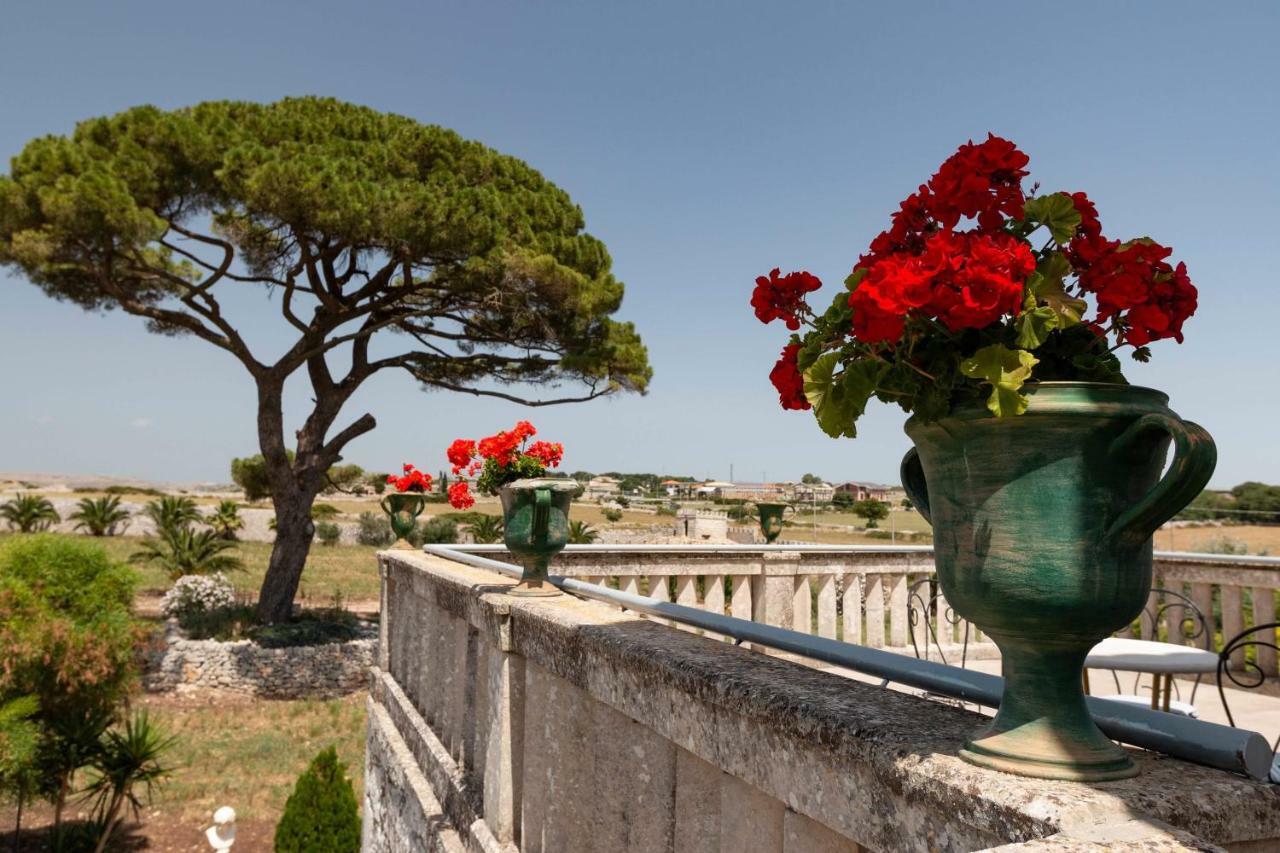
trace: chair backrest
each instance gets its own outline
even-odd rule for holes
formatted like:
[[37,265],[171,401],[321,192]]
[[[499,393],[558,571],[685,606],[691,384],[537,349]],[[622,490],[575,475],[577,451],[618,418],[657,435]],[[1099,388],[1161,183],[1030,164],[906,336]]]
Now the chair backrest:
[[1161,624],[1167,625],[1171,635],[1176,631],[1176,636],[1166,636],[1164,641],[1177,644],[1199,646],[1212,652],[1213,634],[1205,615],[1191,599],[1181,592],[1170,588],[1151,588],[1147,605],[1138,617],[1153,639],[1158,639]]
[[967,662],[967,649],[970,636],[970,623],[956,613],[946,600],[935,578],[929,577],[917,581],[909,587],[908,602],[909,633],[914,655],[918,659],[929,659],[930,642],[937,651],[937,656],[943,664],[949,663],[939,637],[939,630],[946,639],[951,640],[947,645],[954,645],[954,636],[958,628],[961,634],[960,653],[960,667],[964,668]]
[[[1258,661],[1260,649],[1269,649],[1275,652],[1280,652],[1276,639],[1276,631],[1280,626],[1280,622],[1268,622],[1248,628],[1227,639],[1219,656],[1217,671],[1217,689],[1231,726],[1236,726],[1224,688],[1224,679],[1229,680],[1234,686],[1245,689],[1260,688],[1267,680],[1267,673]],[[1239,668],[1231,668],[1233,655]],[[1280,748],[1280,736],[1272,748]],[[1249,653],[1250,648],[1254,653],[1251,660]]]

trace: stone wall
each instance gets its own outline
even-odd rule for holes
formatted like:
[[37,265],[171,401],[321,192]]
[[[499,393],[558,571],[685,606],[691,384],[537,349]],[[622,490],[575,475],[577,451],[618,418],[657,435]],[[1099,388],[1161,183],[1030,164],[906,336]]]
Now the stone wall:
[[956,752],[983,718],[969,711],[853,680],[670,627],[609,606],[564,595],[541,599],[511,597],[507,577],[419,553],[383,552],[382,641],[371,687],[364,823],[365,853],[426,849],[543,853],[685,851],[716,853],[853,853],[857,851],[960,851],[1014,849],[1272,850],[1280,848],[1280,792],[1277,788],[1165,757],[1134,751],[1143,774],[1135,779],[1096,785],[1031,780],[974,767],[960,760]]
[[174,623],[169,622],[162,643],[145,654],[143,685],[148,692],[216,690],[238,692],[274,699],[329,698],[351,693],[367,687],[369,669],[376,657],[377,637],[369,637],[348,642],[274,649],[262,647],[251,641],[192,640],[184,638]]

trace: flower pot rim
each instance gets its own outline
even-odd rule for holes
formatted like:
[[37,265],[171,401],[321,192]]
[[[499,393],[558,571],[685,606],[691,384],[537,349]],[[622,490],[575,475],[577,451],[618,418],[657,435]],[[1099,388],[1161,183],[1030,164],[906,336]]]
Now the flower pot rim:
[[1000,418],[990,412],[984,401],[977,400],[957,406],[941,418],[930,422],[921,421],[914,415],[907,419],[904,428],[910,434],[913,428],[922,428],[938,422],[954,420],[1017,423],[1028,417],[1074,414],[1079,415],[1096,415],[1110,410],[1118,414],[1123,411],[1140,412],[1166,408],[1169,401],[1168,393],[1150,387],[1118,383],[1075,381],[1028,382],[1021,390],[1030,399],[1027,411],[1020,415]]
[[514,489],[518,487],[527,489],[544,488],[549,488],[553,491],[577,491],[578,483],[574,480],[562,478],[545,478],[524,478],[504,484],[499,490]]

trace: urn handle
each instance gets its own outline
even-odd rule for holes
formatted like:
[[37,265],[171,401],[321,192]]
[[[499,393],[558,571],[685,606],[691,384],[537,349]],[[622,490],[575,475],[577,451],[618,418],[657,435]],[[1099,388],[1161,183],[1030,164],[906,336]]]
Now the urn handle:
[[1114,458],[1134,452],[1154,433],[1165,432],[1174,440],[1174,458],[1168,470],[1152,490],[1133,506],[1120,515],[1107,531],[1107,538],[1115,543],[1132,547],[1142,544],[1163,524],[1194,499],[1208,483],[1216,466],[1217,456],[1216,446],[1210,434],[1197,424],[1164,414],[1152,413],[1139,418],[1112,443],[1109,454]]
[[909,449],[904,457],[900,467],[900,477],[905,491],[912,503],[926,521],[932,524],[929,504],[927,483],[921,461],[917,450],[914,446]]
[[546,487],[540,487],[535,490],[534,518],[532,530],[533,540],[536,544],[546,544],[549,534],[550,509],[551,505],[551,489]]

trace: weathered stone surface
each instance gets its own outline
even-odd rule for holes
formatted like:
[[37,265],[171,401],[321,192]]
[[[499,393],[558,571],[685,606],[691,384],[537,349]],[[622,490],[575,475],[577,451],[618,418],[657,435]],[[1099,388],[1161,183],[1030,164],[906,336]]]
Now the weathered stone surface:
[[326,698],[344,695],[363,689],[367,682],[367,672],[377,657],[378,640],[374,636],[349,642],[285,648],[265,648],[249,641],[186,640],[173,622],[167,624],[163,643],[145,653],[143,663],[143,686],[148,692],[230,691],[277,699]]
[[[466,635],[481,645],[504,646],[524,667],[523,722],[509,727],[523,735],[516,835],[521,851],[712,849],[705,830],[719,822],[719,850],[780,851],[784,849],[974,850],[1050,838],[1081,840],[1081,831],[1135,819],[1162,821],[1199,840],[1239,849],[1280,839],[1280,792],[1269,786],[1160,756],[1135,752],[1144,773],[1135,780],[1089,785],[1026,779],[972,767],[955,753],[981,719],[970,712],[857,682],[697,636],[570,596],[536,600],[506,597],[507,578],[418,554],[385,556],[398,588],[411,590],[415,601],[391,612],[405,621],[389,625],[392,673],[404,673],[422,667],[478,667],[483,655],[458,655],[456,646],[415,662],[398,661],[398,632],[421,630],[411,613],[430,612],[433,619],[466,624]],[[424,681],[443,697],[454,674],[438,671]],[[748,815],[754,826],[748,846],[733,847]],[[471,676],[478,689],[489,692],[493,678]],[[642,813],[648,821],[644,837],[631,830]],[[624,779],[640,766],[647,780]],[[719,772],[719,803],[709,796]],[[641,744],[643,755],[627,756],[632,744]],[[495,745],[485,742],[486,763]]]
[[368,712],[368,734],[365,765],[365,794],[362,821],[362,852],[367,853],[401,853],[405,851],[429,851],[433,853],[462,853],[466,850],[456,830],[449,824],[427,781],[383,708],[370,700]]

